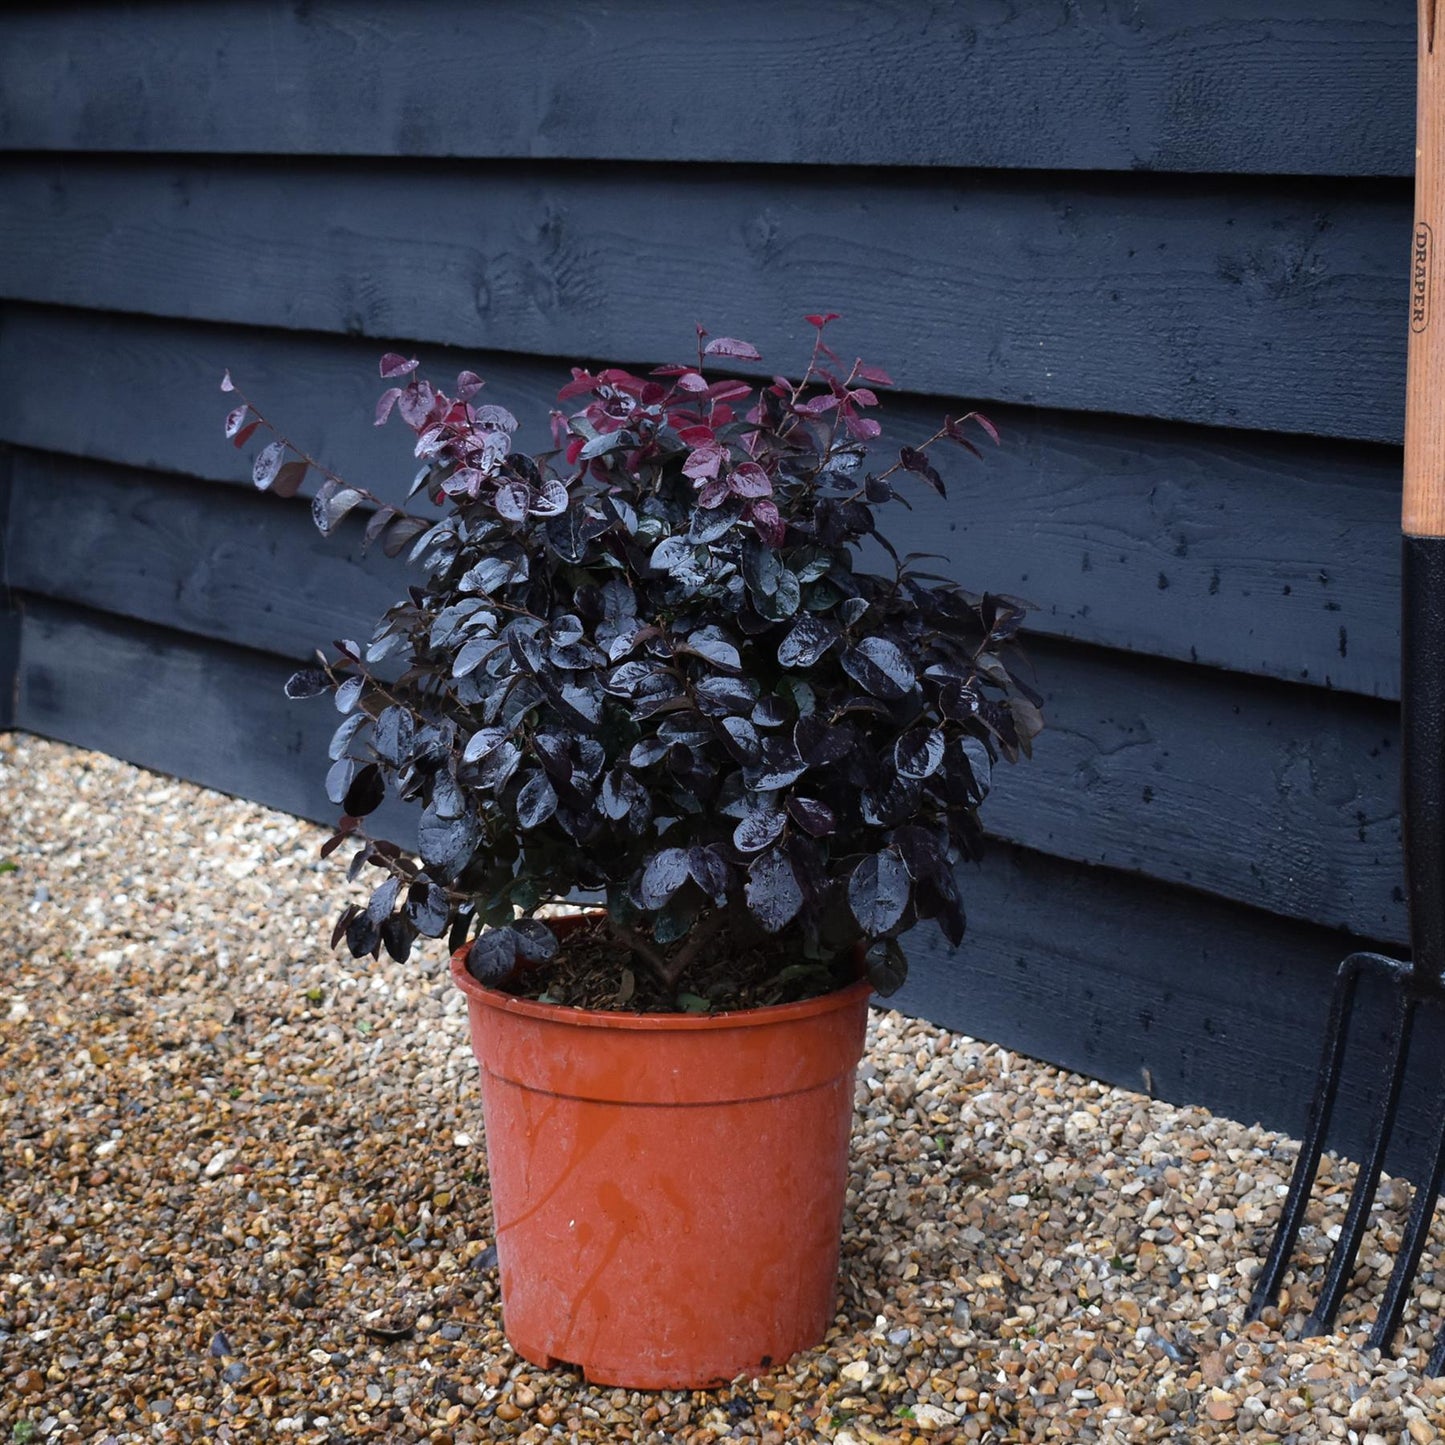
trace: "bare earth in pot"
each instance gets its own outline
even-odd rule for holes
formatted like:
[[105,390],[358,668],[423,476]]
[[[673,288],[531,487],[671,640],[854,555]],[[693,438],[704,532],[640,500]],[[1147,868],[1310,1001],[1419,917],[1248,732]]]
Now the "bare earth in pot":
[[519,997],[594,1010],[637,1012],[717,1012],[794,1002],[826,994],[851,982],[857,970],[846,957],[832,964],[804,959],[795,941],[771,937],[737,941],[727,930],[718,933],[681,976],[675,989],[667,987],[648,970],[637,966],[630,949],[610,933],[601,914],[584,922],[566,936],[554,958],[516,975],[503,986],[504,991]]

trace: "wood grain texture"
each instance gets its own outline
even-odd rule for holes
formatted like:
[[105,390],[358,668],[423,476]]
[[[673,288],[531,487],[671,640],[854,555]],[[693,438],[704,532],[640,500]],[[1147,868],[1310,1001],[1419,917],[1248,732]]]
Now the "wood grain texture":
[[[1049,635],[1383,697],[1398,697],[1398,449],[1267,437],[1258,434],[991,407],[1005,442],[980,465],[954,450],[941,455],[950,497],[940,502],[921,485],[909,493],[915,512],[895,508],[888,519],[903,548],[947,554],[939,567],[975,587],[1011,592],[1037,604],[1031,626]],[[255,400],[344,475],[399,501],[415,468],[404,427],[373,428],[377,346],[373,342],[7,305],[0,312],[0,437],[22,445],[247,485],[248,462],[220,440],[218,377],[228,365]],[[471,365],[489,379],[488,393],[523,418],[522,443],[546,447],[545,417],[564,367],[525,358],[423,348],[424,361],[443,377]],[[927,399],[899,397],[886,402],[887,437],[916,442],[935,426],[940,407]],[[63,377],[86,398],[84,407],[56,407],[52,376]]]
[[1044,853],[1169,881],[1291,917],[1372,937],[1400,941],[1407,933],[1401,881],[1398,720],[1394,707],[1336,695],[1326,712],[1316,691],[1035,640],[1031,643],[1048,722],[1030,763],[998,769],[987,817],[991,832]]
[[[1032,645],[1049,725],[1030,764],[999,769],[986,820],[995,834],[1039,851],[1183,884],[1278,913],[1381,938],[1402,939],[1395,715],[1391,708],[1339,695],[1322,711],[1318,692],[1036,639]],[[382,562],[355,568],[344,557],[357,543],[356,526],[332,553],[313,535],[305,505],[91,469],[22,467],[11,531],[16,586],[38,595],[290,657],[303,657],[339,636],[367,637],[376,617],[401,593]]]
[[386,6],[377,0],[305,5],[258,4],[27,7],[4,20],[0,48],[0,145],[14,149],[780,162],[857,165],[1398,175],[1410,174],[1412,14],[1398,0],[1333,0],[1304,7],[1281,0],[1212,0],[1189,6],[1109,0],[1045,0],[1018,6],[954,6],[906,0],[844,0],[826,9],[743,0],[719,8],[627,0],[594,12],[560,0]]
[[[339,815],[323,789],[328,741],[339,719],[327,698],[291,703],[282,690],[296,662],[241,648],[208,643],[169,631],[127,623],[36,599],[27,604],[22,628],[16,725],[25,730],[104,752],[142,766],[329,824]],[[400,840],[408,837],[409,811],[392,801],[378,817],[377,830],[395,829]]]
[[1445,245],[1445,34],[1437,34],[1436,0],[1421,0],[1418,33],[1415,200],[1412,238],[1402,522],[1406,535],[1445,538],[1445,389],[1445,318],[1437,313],[1445,300],[1445,266],[1441,252]]
[[8,540],[16,589],[286,657],[305,657],[339,637],[369,635],[369,626],[421,576],[377,550],[362,552],[364,519],[353,513],[329,540],[316,533],[308,504],[209,484],[195,484],[26,452],[17,453],[17,484]]
[[686,353],[696,320],[759,345],[770,368],[801,368],[809,343],[802,315],[834,300],[849,313],[835,344],[888,366],[905,389],[931,394],[1398,443],[1402,430],[1409,211],[1403,185],[1036,176],[825,173],[752,168],[708,174],[681,168],[269,162],[49,156],[0,163],[0,295],[17,300],[381,337],[402,333],[433,342],[538,355],[656,361]]
[[[912,979],[896,1002],[907,1011],[1097,1077],[1175,1101],[1202,1102],[1223,1113],[1298,1131],[1314,1066],[1330,970],[1352,940],[1313,926],[1288,922],[1176,888],[996,845],[983,866],[964,868],[959,879],[971,921],[962,949],[952,951],[924,927],[908,937]],[[254,652],[113,621],[74,609],[36,601],[25,612],[19,726],[324,822],[334,817],[320,785],[325,746],[336,716],[324,700],[289,704],[280,692],[289,664]],[[1405,1103],[1396,1168],[1409,1168],[1432,1114],[1412,1095]],[[1335,1144],[1356,1148],[1367,1126],[1364,1090],[1346,1089]],[[316,882],[329,907],[346,896],[341,861]],[[1359,1034],[1365,1058],[1384,1021],[1364,999]],[[407,814],[391,812],[385,825],[400,842],[407,839]]]

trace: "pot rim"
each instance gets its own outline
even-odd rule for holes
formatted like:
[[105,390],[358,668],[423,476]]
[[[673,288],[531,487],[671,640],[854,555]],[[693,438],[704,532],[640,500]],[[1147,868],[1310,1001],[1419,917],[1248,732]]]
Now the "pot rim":
[[[873,992],[871,981],[865,976],[838,990],[796,1002],[701,1014],[597,1010],[520,998],[481,984],[466,971],[465,960],[469,943],[450,954],[449,965],[453,981],[469,999],[502,1013],[563,1026],[652,1032],[665,1031],[694,1032],[720,1029],[782,1025],[850,1007]],[[596,910],[579,910],[555,917],[581,918]]]

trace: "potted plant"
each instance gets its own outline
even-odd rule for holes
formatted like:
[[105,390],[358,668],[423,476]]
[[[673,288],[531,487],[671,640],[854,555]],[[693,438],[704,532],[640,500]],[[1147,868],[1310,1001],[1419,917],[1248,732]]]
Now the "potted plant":
[[[1029,753],[1041,700],[1017,674],[1018,603],[969,593],[899,557],[875,525],[875,510],[916,482],[944,491],[929,450],[944,441],[975,451],[966,423],[998,440],[983,416],[954,420],[882,465],[873,460],[881,369],[838,360],[819,315],[804,375],[755,383],[709,370],[762,359],[748,343],[698,332],[696,361],[650,371],[574,369],[551,418],[555,449],[533,457],[512,449],[516,420],[465,371],[447,393],[419,377],[415,360],[386,355],[377,424],[397,413],[416,435],[415,485],[441,513],[413,514],[345,483],[273,429],[240,392],[225,429],[239,446],[263,426],[276,437],[254,459],[255,484],[290,497],[317,467],[313,517],[324,534],[360,505],[373,508],[365,539],[419,563],[424,579],[384,615],[367,645],[344,641],[288,681],[291,697],[331,695],[340,714],[327,790],[344,815],[322,852],[355,842],[350,879],[372,870],[376,886],[341,910],[333,936],[355,955],[406,958],[417,937],[446,938],[479,1061],[506,1331],[520,1353],[538,1363],[573,1362],[596,1381],[645,1388],[699,1386],[780,1361],[821,1339],[833,1311],[853,1085],[871,988],[888,994],[904,979],[903,931],[930,919],[957,945],[966,925],[953,862],[977,856],[992,762]],[[390,793],[419,809],[414,847],[371,836],[365,821]],[[592,902],[560,918],[548,906],[578,896]],[[885,565],[876,573],[860,565],[870,546]]]

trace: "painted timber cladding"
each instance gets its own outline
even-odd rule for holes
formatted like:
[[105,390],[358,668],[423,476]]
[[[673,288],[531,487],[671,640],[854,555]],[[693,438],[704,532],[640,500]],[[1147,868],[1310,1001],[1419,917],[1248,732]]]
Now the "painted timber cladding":
[[572,360],[665,361],[683,349],[695,320],[753,339],[779,367],[801,356],[807,309],[844,311],[837,341],[887,366],[901,384],[889,436],[914,438],[947,406],[985,404],[1006,438],[984,464],[953,462],[948,496],[891,519],[904,546],[943,552],[960,579],[1033,600],[1033,649],[1050,725],[1032,765],[1002,772],[990,807],[996,854],[963,880],[971,931],[958,955],[920,935],[905,1007],[1092,1074],[1298,1128],[1331,969],[1352,938],[1403,942],[1396,763],[1398,520],[1413,107],[1414,6],[1407,0],[1208,0],[1194,6],[1075,0],[980,8],[891,0],[830,6],[522,3],[27,6],[0,19],[0,508],[5,575],[21,621],[0,619],[0,718],[315,817],[330,815],[320,788],[328,710],[284,703],[278,681],[318,642],[362,632],[399,589],[395,567],[313,535],[305,504],[256,495],[220,433],[222,367],[337,469],[389,496],[410,480],[406,437],[369,429],[379,351],[415,350],[439,373],[472,365],[519,416],[541,417]]

